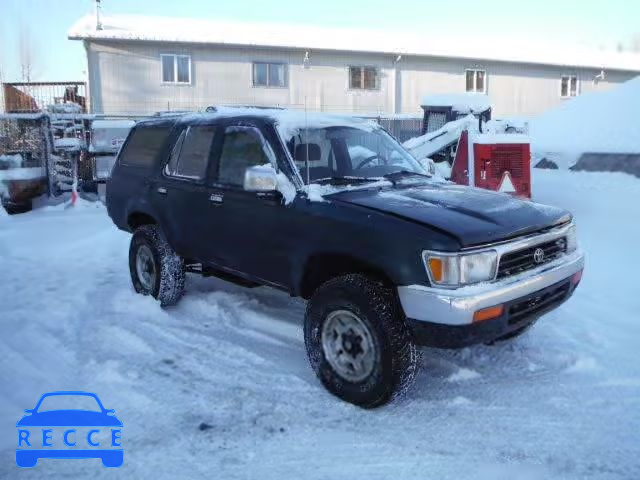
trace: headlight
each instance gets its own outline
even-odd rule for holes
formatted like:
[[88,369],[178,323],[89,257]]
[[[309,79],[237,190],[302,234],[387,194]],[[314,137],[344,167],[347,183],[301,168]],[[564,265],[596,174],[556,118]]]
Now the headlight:
[[497,252],[493,250],[471,254],[453,254],[434,252],[424,252],[423,256],[426,268],[431,282],[436,285],[451,287],[455,287],[493,280],[496,274],[497,260]]
[[575,225],[572,225],[567,232],[566,241],[566,253],[568,254],[574,252],[578,248],[577,242],[577,238],[576,229]]

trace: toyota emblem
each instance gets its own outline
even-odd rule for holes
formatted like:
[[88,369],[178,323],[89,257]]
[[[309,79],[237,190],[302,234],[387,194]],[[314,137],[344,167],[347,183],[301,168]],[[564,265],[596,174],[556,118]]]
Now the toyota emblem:
[[543,249],[541,248],[536,248],[533,255],[533,259],[536,264],[539,264],[545,261],[545,253]]

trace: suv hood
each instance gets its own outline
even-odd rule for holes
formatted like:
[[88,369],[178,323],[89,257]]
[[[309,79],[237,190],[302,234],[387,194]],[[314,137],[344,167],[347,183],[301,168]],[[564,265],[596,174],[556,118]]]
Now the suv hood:
[[365,207],[438,229],[455,237],[463,248],[472,246],[500,241],[530,233],[569,221],[572,217],[566,210],[517,199],[508,195],[486,190],[446,183],[435,183],[411,188],[393,188],[378,190],[369,189],[343,191],[330,196],[331,200]]

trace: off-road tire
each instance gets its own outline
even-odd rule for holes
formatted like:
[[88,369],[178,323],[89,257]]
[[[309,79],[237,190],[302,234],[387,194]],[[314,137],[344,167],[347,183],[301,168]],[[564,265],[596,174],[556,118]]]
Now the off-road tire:
[[[136,292],[146,295],[151,295],[160,301],[162,307],[175,305],[183,293],[185,282],[185,266],[184,261],[171,247],[157,225],[143,225],[135,230],[131,240],[129,252],[129,263],[131,279]],[[144,244],[151,250],[156,272],[154,285],[152,289],[145,288],[138,277],[136,266],[136,259],[137,251]]]
[[[398,300],[393,289],[386,286],[381,282],[361,274],[349,274],[326,281],[317,289],[308,303],[305,316],[304,331],[305,344],[309,361],[313,370],[324,385],[331,393],[344,400],[364,408],[373,408],[384,405],[407,390],[414,381],[419,365],[419,356]],[[362,381],[353,383],[340,376],[331,366],[326,357],[322,342],[322,333],[323,325],[330,313],[338,310],[346,310],[356,315],[368,329],[376,349],[376,358],[372,372]]]

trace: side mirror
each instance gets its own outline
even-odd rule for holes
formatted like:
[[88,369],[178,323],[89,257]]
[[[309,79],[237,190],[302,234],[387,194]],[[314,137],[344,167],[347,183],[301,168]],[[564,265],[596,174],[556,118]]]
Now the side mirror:
[[256,192],[272,192],[277,190],[277,179],[276,172],[271,164],[263,165],[249,167],[245,170],[244,183],[243,187],[245,191]]
[[34,409],[25,409],[24,411],[25,413],[30,414],[34,413]]

